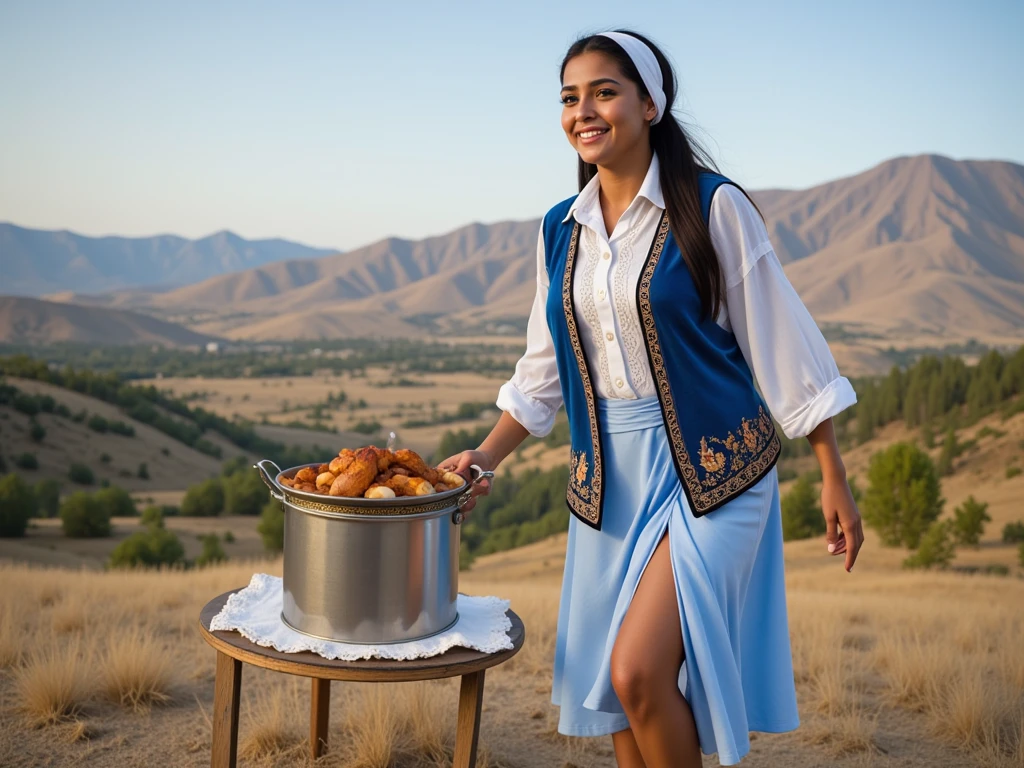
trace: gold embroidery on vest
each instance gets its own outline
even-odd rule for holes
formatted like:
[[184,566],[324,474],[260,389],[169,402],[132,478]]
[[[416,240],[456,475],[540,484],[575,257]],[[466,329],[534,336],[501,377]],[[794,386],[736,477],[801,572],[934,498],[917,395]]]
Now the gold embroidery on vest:
[[[700,451],[701,457],[700,464],[707,473],[702,480],[702,485],[706,488],[713,488],[757,460],[758,456],[770,446],[773,433],[771,420],[760,405],[758,417],[754,420],[742,418],[740,427],[737,431],[739,438],[730,431],[725,439],[714,437],[702,437]],[[725,453],[713,450],[708,443],[720,445],[725,449]]]
[[[577,471],[580,466],[578,461],[573,462],[569,492],[567,498],[571,510],[596,526],[600,523],[600,510],[602,471],[601,452],[594,394],[578,332],[572,295],[573,269],[576,256],[581,225],[577,221],[573,227],[565,264],[562,289],[563,308],[570,340],[577,362],[584,390],[589,420],[594,463],[592,477],[588,485],[577,481]],[[584,478],[588,470],[584,454],[582,463]]]
[[571,453],[570,464],[570,479],[573,490],[581,497],[586,500],[590,500],[591,496],[591,492],[590,483],[588,479],[589,467],[585,451],[580,451]]
[[[702,437],[699,452],[699,464],[708,474],[702,481],[685,445],[654,320],[650,296],[652,279],[661,257],[670,229],[667,214],[663,213],[650,253],[641,273],[637,295],[642,327],[670,444],[695,513],[702,514],[740,493],[771,466],[781,450],[781,443],[771,420],[760,406],[757,419],[742,419],[738,437],[729,432],[725,440]],[[730,453],[714,449],[712,445],[725,447]]]

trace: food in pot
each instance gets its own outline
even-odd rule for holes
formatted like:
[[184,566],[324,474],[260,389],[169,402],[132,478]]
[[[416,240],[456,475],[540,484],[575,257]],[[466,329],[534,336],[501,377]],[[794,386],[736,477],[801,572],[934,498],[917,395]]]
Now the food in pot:
[[375,498],[379,499],[403,496],[419,496],[446,491],[464,485],[465,481],[460,475],[428,466],[419,454],[409,449],[391,450],[368,446],[355,450],[345,448],[328,463],[300,469],[293,478],[279,477],[281,483],[297,490],[334,496]]

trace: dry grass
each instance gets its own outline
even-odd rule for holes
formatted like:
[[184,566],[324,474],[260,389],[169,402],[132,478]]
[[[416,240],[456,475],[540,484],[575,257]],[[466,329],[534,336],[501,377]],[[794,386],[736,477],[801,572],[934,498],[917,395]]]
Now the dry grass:
[[[802,725],[797,734],[754,740],[763,764],[850,766],[885,762],[877,745],[907,740],[906,754],[929,754],[900,765],[1024,766],[1024,655],[1019,651],[1024,624],[1024,580],[904,572],[867,560],[856,578],[803,557],[801,548],[787,547],[788,603]],[[215,656],[195,631],[197,611],[213,596],[248,582],[253,571],[280,572],[280,562],[231,563],[199,571],[160,573],[86,573],[0,565],[0,662],[14,669],[0,676],[0,692],[37,725],[62,722],[44,748],[67,751],[55,764],[73,764],[76,750],[105,748],[122,738],[126,761],[132,747],[153,738],[141,719],[122,713],[121,708],[145,708],[175,692],[174,706],[160,708],[159,716],[179,723],[186,735],[166,743],[168,764],[187,764],[210,743],[200,710],[210,710]],[[561,564],[550,541],[529,549],[482,559],[479,567],[459,577],[463,592],[507,596],[527,626],[527,644],[515,659],[488,673],[480,765],[530,768],[571,765],[610,768],[614,763],[608,739],[568,739],[555,733],[556,711],[549,703]],[[330,744],[322,767],[432,768],[451,763],[458,684],[449,681],[384,685],[334,684]],[[240,748],[248,764],[270,768],[304,761],[309,700],[306,681],[247,669],[244,675]],[[98,736],[82,722],[103,722]],[[773,762],[776,742],[787,756]],[[89,677],[94,658],[99,677]]]
[[240,738],[239,753],[243,758],[251,760],[263,760],[285,753],[297,745],[302,739],[294,714],[302,709],[294,682],[288,690],[278,687],[262,690],[245,708],[244,726]]
[[104,688],[108,696],[122,705],[139,711],[153,704],[168,702],[172,673],[172,661],[166,649],[151,635],[142,633],[137,627],[111,638],[103,657]]
[[26,665],[15,670],[14,685],[17,698],[17,707],[31,724],[39,726],[51,725],[71,719],[78,713],[90,690],[90,682],[88,670],[90,666],[89,654],[83,654],[80,643],[76,641],[35,651],[29,655]]

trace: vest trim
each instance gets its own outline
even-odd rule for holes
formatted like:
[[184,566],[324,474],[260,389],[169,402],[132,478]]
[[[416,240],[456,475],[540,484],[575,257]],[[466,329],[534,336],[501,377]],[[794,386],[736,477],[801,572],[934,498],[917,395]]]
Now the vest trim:
[[565,264],[562,289],[562,302],[568,330],[569,340],[574,352],[583,385],[590,427],[594,466],[588,467],[586,451],[570,452],[570,478],[567,495],[567,501],[572,512],[587,525],[599,529],[601,521],[603,466],[601,444],[594,393],[584,351],[580,341],[572,293],[578,243],[581,226],[577,221],[573,227]]
[[[781,443],[771,418],[760,405],[756,416],[742,418],[738,429],[739,439],[731,431],[724,437],[703,435],[700,442],[700,466],[705,472],[701,478],[688,452],[683,437],[658,336],[650,296],[651,284],[670,230],[667,214],[664,212],[637,285],[637,302],[649,360],[663,414],[673,459],[693,515],[701,516],[717,508],[744,491],[771,469],[781,453]],[[591,399],[588,389],[588,407]]]

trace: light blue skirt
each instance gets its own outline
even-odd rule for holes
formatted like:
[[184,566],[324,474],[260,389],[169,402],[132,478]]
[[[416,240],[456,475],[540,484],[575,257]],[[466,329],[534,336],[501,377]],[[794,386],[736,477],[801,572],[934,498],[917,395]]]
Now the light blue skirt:
[[571,517],[558,620],[552,700],[560,709],[558,732],[571,736],[600,736],[630,727],[611,682],[610,661],[617,634],[644,570],[664,534],[668,534],[683,638],[684,662],[678,673],[678,686],[693,711],[702,751],[708,755],[717,752],[721,765],[735,765],[749,750],[749,731],[786,732],[799,726],[786,611],[780,501],[775,469],[742,494],[704,517],[693,517],[673,463],[657,398],[638,400],[598,400],[604,453],[605,493],[602,528],[599,532]]

